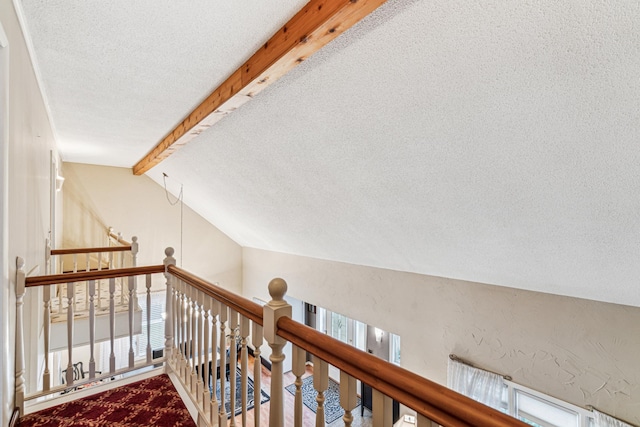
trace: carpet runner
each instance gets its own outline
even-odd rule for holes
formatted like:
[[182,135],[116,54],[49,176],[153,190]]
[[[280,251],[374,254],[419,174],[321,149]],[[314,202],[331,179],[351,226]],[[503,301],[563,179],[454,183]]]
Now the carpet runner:
[[[242,400],[241,377],[241,372],[238,368],[236,372],[236,380],[235,413],[236,416],[242,413]],[[254,383],[252,378],[248,377],[247,398],[247,411],[253,409],[255,404],[255,398]],[[230,390],[230,386],[229,382],[226,382],[225,387],[225,409],[229,418],[231,417]],[[270,400],[269,396],[264,390],[260,389],[260,402],[264,403]],[[220,382],[216,381],[216,393],[218,401],[220,400]]]
[[20,427],[45,427],[69,426],[73,427],[110,426],[118,427],[133,426],[188,427],[196,426],[188,411],[167,375],[158,376],[103,392],[98,394],[63,404],[24,416],[20,420]]
[[[344,411],[340,404],[340,395],[339,384],[330,378],[329,379],[329,385],[324,394],[325,398],[324,406],[325,412],[325,423],[329,424],[333,422],[344,415]],[[316,402],[317,392],[313,386],[313,377],[310,376],[303,379],[302,392],[303,403],[311,410],[315,413],[317,412],[317,400]],[[295,384],[290,384],[284,388],[295,396],[296,387]],[[361,400],[358,396],[356,408],[361,404]]]

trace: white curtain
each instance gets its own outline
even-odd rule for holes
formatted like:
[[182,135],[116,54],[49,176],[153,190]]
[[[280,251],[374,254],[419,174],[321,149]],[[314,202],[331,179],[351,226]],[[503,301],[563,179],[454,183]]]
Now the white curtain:
[[593,411],[595,420],[595,427],[632,427],[631,425],[614,418],[610,416],[600,412],[594,409]]
[[503,378],[499,375],[469,366],[463,363],[449,359],[447,386],[455,391],[493,408],[498,409],[502,408],[503,396],[505,389]]

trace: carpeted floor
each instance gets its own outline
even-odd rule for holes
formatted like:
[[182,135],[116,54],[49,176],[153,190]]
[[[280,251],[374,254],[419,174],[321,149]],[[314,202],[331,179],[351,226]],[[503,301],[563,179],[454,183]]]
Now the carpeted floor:
[[[325,423],[329,424],[336,420],[344,415],[344,411],[340,405],[340,397],[339,384],[330,378],[329,379],[329,388],[324,392],[325,400],[324,404],[325,412]],[[303,379],[302,391],[303,403],[315,413],[317,410],[317,400],[316,402],[317,393],[313,386],[313,377],[310,376]],[[291,384],[285,387],[286,390],[295,395],[296,388],[295,384]],[[357,408],[361,403],[360,397],[357,398]]]
[[20,419],[20,427],[41,427],[68,426],[73,427],[112,426],[116,427],[135,426],[186,427],[196,426],[180,397],[167,375],[163,374],[149,379],[123,386],[101,393],[27,415]]

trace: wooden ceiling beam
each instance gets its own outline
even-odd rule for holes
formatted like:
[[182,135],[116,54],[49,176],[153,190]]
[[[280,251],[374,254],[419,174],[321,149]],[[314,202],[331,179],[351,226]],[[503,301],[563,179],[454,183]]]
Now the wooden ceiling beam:
[[387,0],[311,0],[248,60],[217,88],[143,158],[133,168],[133,174],[138,175],[144,174],[201,133],[251,99],[270,84],[276,81],[300,63],[358,22]]

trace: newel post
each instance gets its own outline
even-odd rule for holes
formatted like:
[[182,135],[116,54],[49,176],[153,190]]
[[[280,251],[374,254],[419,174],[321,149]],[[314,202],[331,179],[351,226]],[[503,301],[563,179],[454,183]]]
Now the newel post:
[[292,308],[284,299],[287,289],[287,284],[282,278],[275,278],[269,283],[268,287],[271,300],[263,308],[264,336],[272,351],[270,358],[272,364],[271,371],[271,394],[269,427],[284,427],[283,370],[283,362],[285,357],[282,351],[287,341],[282,338],[277,336],[277,322],[280,317],[292,317]]
[[173,300],[172,296],[173,294],[172,277],[168,270],[168,266],[177,264],[174,256],[174,249],[171,247],[166,247],[165,252],[166,257],[163,262],[165,267],[166,289],[165,323],[165,346],[164,350],[165,370],[168,373],[170,369],[169,364],[173,343]]
[[24,335],[24,302],[26,275],[24,268],[25,262],[23,258],[17,256],[16,263],[16,311],[15,356],[15,405],[18,409],[21,417],[24,412],[25,378]]

